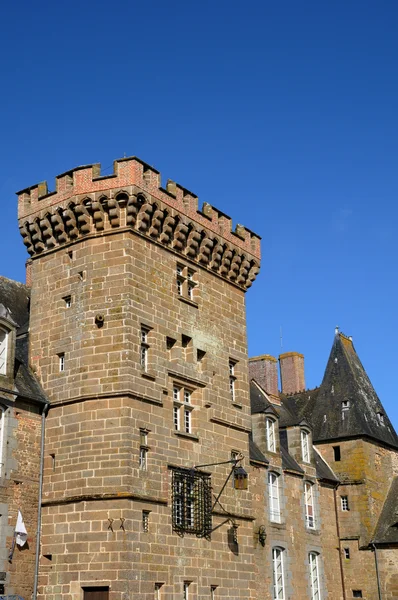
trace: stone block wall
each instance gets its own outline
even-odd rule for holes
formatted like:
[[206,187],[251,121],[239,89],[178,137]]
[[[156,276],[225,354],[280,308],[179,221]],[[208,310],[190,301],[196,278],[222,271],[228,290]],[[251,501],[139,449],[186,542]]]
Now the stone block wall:
[[[33,590],[38,508],[41,426],[41,417],[36,406],[17,401],[4,404],[3,423],[4,446],[2,476],[0,480],[0,571],[3,575],[0,584],[4,585],[5,594],[18,594],[25,598],[30,598]],[[11,564],[9,560],[19,510],[21,511],[28,534],[27,543],[21,548],[15,545]]]

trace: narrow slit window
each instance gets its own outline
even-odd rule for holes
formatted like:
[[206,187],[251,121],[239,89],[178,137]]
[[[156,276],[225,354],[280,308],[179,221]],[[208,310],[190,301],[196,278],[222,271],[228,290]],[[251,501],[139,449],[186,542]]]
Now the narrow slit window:
[[66,363],[65,359],[65,355],[64,353],[60,353],[59,355],[58,353],[59,365],[59,372],[64,372],[65,370]]
[[350,558],[350,549],[348,548],[344,548],[344,558],[347,560],[351,559]]
[[140,364],[143,371],[148,371],[148,360],[149,348],[148,339],[149,329],[142,326],[140,333]]
[[150,511],[145,510],[143,511],[142,512],[142,525],[144,533],[149,531],[149,519]]
[[349,511],[349,505],[348,496],[341,496],[341,507],[342,511]]
[[313,489],[313,484],[309,482],[305,482],[304,485],[305,507],[306,519],[306,526],[310,529],[315,529],[316,524],[315,521],[314,500]]
[[335,446],[333,447],[334,455],[334,461],[337,462],[341,461],[341,451],[340,446]]
[[271,471],[268,475],[269,511],[270,521],[278,523],[282,522],[281,521],[280,501],[279,486],[279,475]]
[[72,300],[71,296],[65,296],[63,299],[65,304],[65,308],[70,308],[72,304]]
[[236,363],[235,361],[229,360],[229,388],[232,401],[236,401],[236,374],[235,376]]

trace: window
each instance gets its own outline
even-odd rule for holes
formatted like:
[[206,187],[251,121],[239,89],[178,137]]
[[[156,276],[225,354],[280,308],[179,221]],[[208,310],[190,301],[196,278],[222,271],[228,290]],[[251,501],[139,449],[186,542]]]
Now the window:
[[58,353],[59,363],[59,372],[64,372],[65,370],[65,355],[64,353],[60,353],[59,355]]
[[155,589],[154,600],[161,600],[161,589],[163,585],[163,583],[155,583]]
[[315,529],[316,524],[315,517],[314,503],[313,490],[313,484],[309,482],[304,482],[304,493],[305,505],[306,527],[311,529]]
[[7,357],[8,337],[8,332],[4,329],[0,327],[0,375],[6,375],[7,367]]
[[181,264],[177,264],[176,269],[176,285],[177,293],[179,296],[187,298],[192,301],[195,301],[195,289],[197,285],[196,276],[196,271],[186,266]]
[[139,462],[139,466],[140,470],[147,470],[147,457],[149,448],[148,447],[148,431],[143,429],[140,429],[140,445]]
[[182,431],[189,434],[192,433],[192,415],[193,407],[191,403],[191,390],[174,385],[173,388],[173,400],[174,404],[173,409],[173,417],[174,429],[177,431]]
[[350,558],[350,550],[349,548],[345,548],[343,549],[344,557],[347,560],[351,559]]
[[318,558],[318,554],[314,552],[310,552],[309,555],[310,582],[311,584],[311,600],[321,600],[320,587],[319,573]]
[[144,532],[148,532],[149,530],[149,519],[150,511],[146,510],[143,510],[142,513],[142,528]]
[[191,533],[200,536],[206,536],[210,534],[211,528],[211,511],[212,507],[211,480],[209,475],[198,471],[185,469],[173,469],[172,474],[172,489],[173,493],[172,504],[172,517],[173,529],[181,534],[185,533]]
[[3,472],[3,468],[5,461],[3,457],[3,454],[5,450],[3,446],[7,447],[4,443],[4,439],[5,417],[5,413],[4,408],[0,407],[0,477],[2,476]]
[[229,385],[230,393],[232,401],[236,401],[236,379],[235,372],[236,362],[232,360],[229,360]]
[[266,432],[267,450],[271,452],[275,452],[276,450],[275,437],[275,421],[271,419],[267,418],[266,421]]
[[301,430],[301,440],[302,458],[303,462],[305,462],[309,463],[310,461],[309,440],[309,433],[305,430]]
[[353,592],[353,598],[360,598],[364,597],[362,595],[362,590],[352,590]]
[[334,455],[334,461],[338,462],[341,461],[341,453],[340,446],[335,446],[333,447]]
[[272,551],[273,575],[273,600],[285,600],[285,593],[284,570],[284,550],[280,548],[273,548]]
[[378,412],[377,415],[377,419],[379,424],[384,426],[384,414],[380,412]]
[[65,303],[65,308],[70,308],[72,304],[72,301],[71,296],[65,296],[63,299]]
[[342,419],[343,421],[345,417],[345,413],[349,410],[350,406],[350,402],[347,400],[343,400],[341,404],[341,413]]
[[183,600],[190,600],[189,589],[190,583],[192,582],[184,582],[183,585]]
[[341,507],[342,511],[349,511],[349,507],[348,496],[341,496]]
[[268,475],[269,499],[270,521],[280,523],[281,521],[280,503],[279,492],[279,475],[271,471]]
[[216,585],[212,585],[211,587],[210,585],[210,596],[211,600],[215,600],[216,596],[216,591],[217,587]]
[[148,338],[149,329],[145,327],[141,326],[140,339],[141,342],[140,347],[140,362],[141,368],[146,372],[148,368],[148,353],[149,349]]

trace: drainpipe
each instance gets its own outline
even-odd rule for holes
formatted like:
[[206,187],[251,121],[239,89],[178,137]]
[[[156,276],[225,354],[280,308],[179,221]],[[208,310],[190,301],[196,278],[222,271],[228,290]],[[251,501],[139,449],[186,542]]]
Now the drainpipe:
[[42,505],[42,489],[43,481],[44,459],[45,424],[45,420],[50,406],[49,402],[46,402],[43,408],[42,415],[41,440],[40,461],[39,487],[38,510],[36,540],[35,567],[34,586],[32,600],[36,600],[37,596],[38,580],[39,568],[40,546],[41,521]]
[[337,503],[337,489],[339,485],[338,483],[334,490],[334,504],[335,510],[336,524],[337,534],[339,542],[339,559],[341,578],[343,595],[343,599],[345,600],[347,599],[345,587],[344,576],[342,557],[341,549],[340,532],[338,512]]
[[373,546],[375,558],[376,576],[377,577],[378,593],[379,600],[382,600],[381,588],[379,572],[378,564],[377,551],[376,545],[374,543],[370,545]]

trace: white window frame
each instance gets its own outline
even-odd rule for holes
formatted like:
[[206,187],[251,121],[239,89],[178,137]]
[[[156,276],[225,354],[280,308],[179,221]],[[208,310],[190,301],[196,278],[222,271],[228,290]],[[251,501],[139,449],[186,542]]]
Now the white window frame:
[[58,353],[59,363],[59,372],[65,372],[66,362],[65,357],[65,353],[60,353],[59,355]]
[[268,486],[269,508],[269,517],[271,522],[281,523],[280,497],[280,493],[279,484],[280,475],[277,473],[272,471],[268,473]]
[[284,561],[284,549],[279,547],[273,547],[272,550],[273,581],[273,600],[285,600],[285,584]]
[[7,447],[5,443],[5,416],[6,408],[0,405],[0,478],[3,476],[5,463],[5,448]]
[[315,507],[314,494],[313,492],[314,488],[314,484],[308,481],[304,481],[304,494],[305,510],[306,526],[310,529],[316,529],[316,522]]
[[308,556],[309,558],[310,581],[311,589],[311,600],[322,600],[321,593],[320,577],[319,568],[318,553],[314,552],[310,552]]
[[9,331],[3,327],[0,327],[0,336],[4,335],[4,339],[0,339],[0,375],[6,375],[7,373],[8,352],[9,340]]
[[232,401],[235,402],[236,398],[236,382],[235,369],[237,362],[231,359],[229,359],[229,388]]
[[148,449],[144,447],[141,446],[140,448],[139,461],[139,469],[142,470],[147,470],[147,461]]
[[302,458],[303,462],[308,463],[310,462],[310,449],[309,440],[310,436],[309,432],[304,429],[301,429],[301,444]]
[[192,433],[192,413],[194,408],[191,403],[192,390],[173,384],[173,420],[174,430],[185,433],[190,434]]
[[276,452],[275,428],[275,420],[267,417],[266,422],[266,434],[267,450],[271,452]]
[[349,511],[349,506],[348,495],[343,495],[345,496],[341,496],[341,509],[344,513],[345,512]]
[[150,330],[148,327],[141,325],[140,334],[140,364],[141,368],[145,373],[148,369],[148,355],[149,351],[148,336]]

